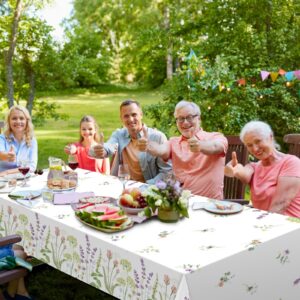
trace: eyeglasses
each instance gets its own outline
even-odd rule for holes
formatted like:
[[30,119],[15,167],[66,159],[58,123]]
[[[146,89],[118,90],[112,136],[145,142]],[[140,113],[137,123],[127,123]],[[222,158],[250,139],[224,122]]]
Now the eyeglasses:
[[184,123],[185,121],[185,120],[190,123],[192,122],[195,117],[198,117],[198,115],[189,115],[185,117],[180,117],[176,118],[176,122],[180,123]]

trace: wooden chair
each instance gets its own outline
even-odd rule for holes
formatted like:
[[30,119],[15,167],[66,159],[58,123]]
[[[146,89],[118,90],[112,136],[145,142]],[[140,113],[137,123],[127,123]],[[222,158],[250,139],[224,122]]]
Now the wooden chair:
[[[225,164],[226,163],[227,164],[232,158],[232,152],[235,151],[237,155],[238,162],[244,165],[248,162],[248,153],[247,149],[242,142],[238,136],[228,135],[230,136],[226,136],[226,137],[228,141],[228,150],[226,154]],[[244,199],[245,191],[245,184],[244,184],[239,180],[235,178],[231,178],[226,176],[224,176],[224,199]]]
[[[28,272],[26,268],[21,267],[17,267],[17,268],[10,270],[4,270],[0,271],[0,285],[7,283],[12,280],[18,279],[26,276]],[[0,247],[5,246],[11,244],[17,243],[21,241],[21,237],[18,235],[11,235],[4,237],[0,238]],[[4,299],[2,294],[0,290],[0,300]]]
[[285,143],[287,143],[289,147],[288,153],[296,156],[300,158],[300,133],[298,134],[289,134],[285,135],[283,139]]

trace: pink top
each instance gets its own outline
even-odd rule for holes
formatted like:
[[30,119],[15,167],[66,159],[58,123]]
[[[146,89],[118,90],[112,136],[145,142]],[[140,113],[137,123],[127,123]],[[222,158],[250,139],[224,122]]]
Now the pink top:
[[[254,172],[250,183],[251,191],[251,199],[254,207],[260,209],[268,211],[271,205],[273,197],[276,191],[277,183],[278,178],[282,176],[291,177],[300,177],[300,159],[293,155],[285,154],[281,159],[277,161],[273,164],[269,166],[263,166],[261,161],[254,163],[249,164],[254,170]],[[283,214],[295,217],[300,217],[300,190],[294,200],[293,200]]]
[[201,130],[194,136],[202,141],[207,140],[218,140],[222,142],[224,150],[221,154],[208,155],[201,153],[194,153],[189,150],[187,139],[182,136],[170,138],[169,143],[171,151],[171,155],[170,158],[172,159],[173,171],[177,179],[183,184],[183,188],[188,189],[194,194],[204,196],[215,199],[223,199],[223,185],[224,175],[225,155],[228,145],[227,139],[222,134],[215,132],[206,132]]
[[98,172],[109,175],[110,173],[110,165],[109,158],[101,159],[96,159],[89,156],[88,157],[89,147],[85,148],[81,143],[77,142],[78,143],[74,143],[77,149],[76,153],[79,165],[80,168],[92,171]]

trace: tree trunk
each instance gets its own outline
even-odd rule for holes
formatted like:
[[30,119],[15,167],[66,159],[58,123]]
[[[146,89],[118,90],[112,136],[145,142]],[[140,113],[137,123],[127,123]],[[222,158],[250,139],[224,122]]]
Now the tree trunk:
[[[172,79],[173,73],[173,54],[172,56],[173,45],[171,40],[170,39],[167,46],[166,65],[166,76],[168,80]],[[168,6],[164,7],[164,28],[166,32],[167,37],[170,27],[170,12]]]
[[21,16],[23,0],[17,0],[14,15],[11,31],[11,34],[9,42],[9,48],[7,52],[5,54],[6,76],[7,94],[8,102],[8,106],[10,107],[14,105],[14,96],[13,75],[13,58],[15,50],[18,33],[18,24]]
[[33,104],[35,96],[35,74],[33,68],[30,66],[28,70],[29,89],[29,94],[27,104],[26,106],[31,116],[32,114]]

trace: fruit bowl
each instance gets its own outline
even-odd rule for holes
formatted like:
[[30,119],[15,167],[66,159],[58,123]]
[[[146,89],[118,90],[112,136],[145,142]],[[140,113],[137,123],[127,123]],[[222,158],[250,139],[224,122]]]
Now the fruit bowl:
[[144,209],[145,208],[136,208],[125,206],[121,204],[120,205],[120,201],[118,204],[121,208],[121,209],[125,211],[125,213],[133,215],[136,215]]
[[134,188],[130,189],[125,189],[122,193],[119,198],[118,204],[126,213],[131,214],[137,214],[144,209],[147,204],[141,192],[138,188]]

